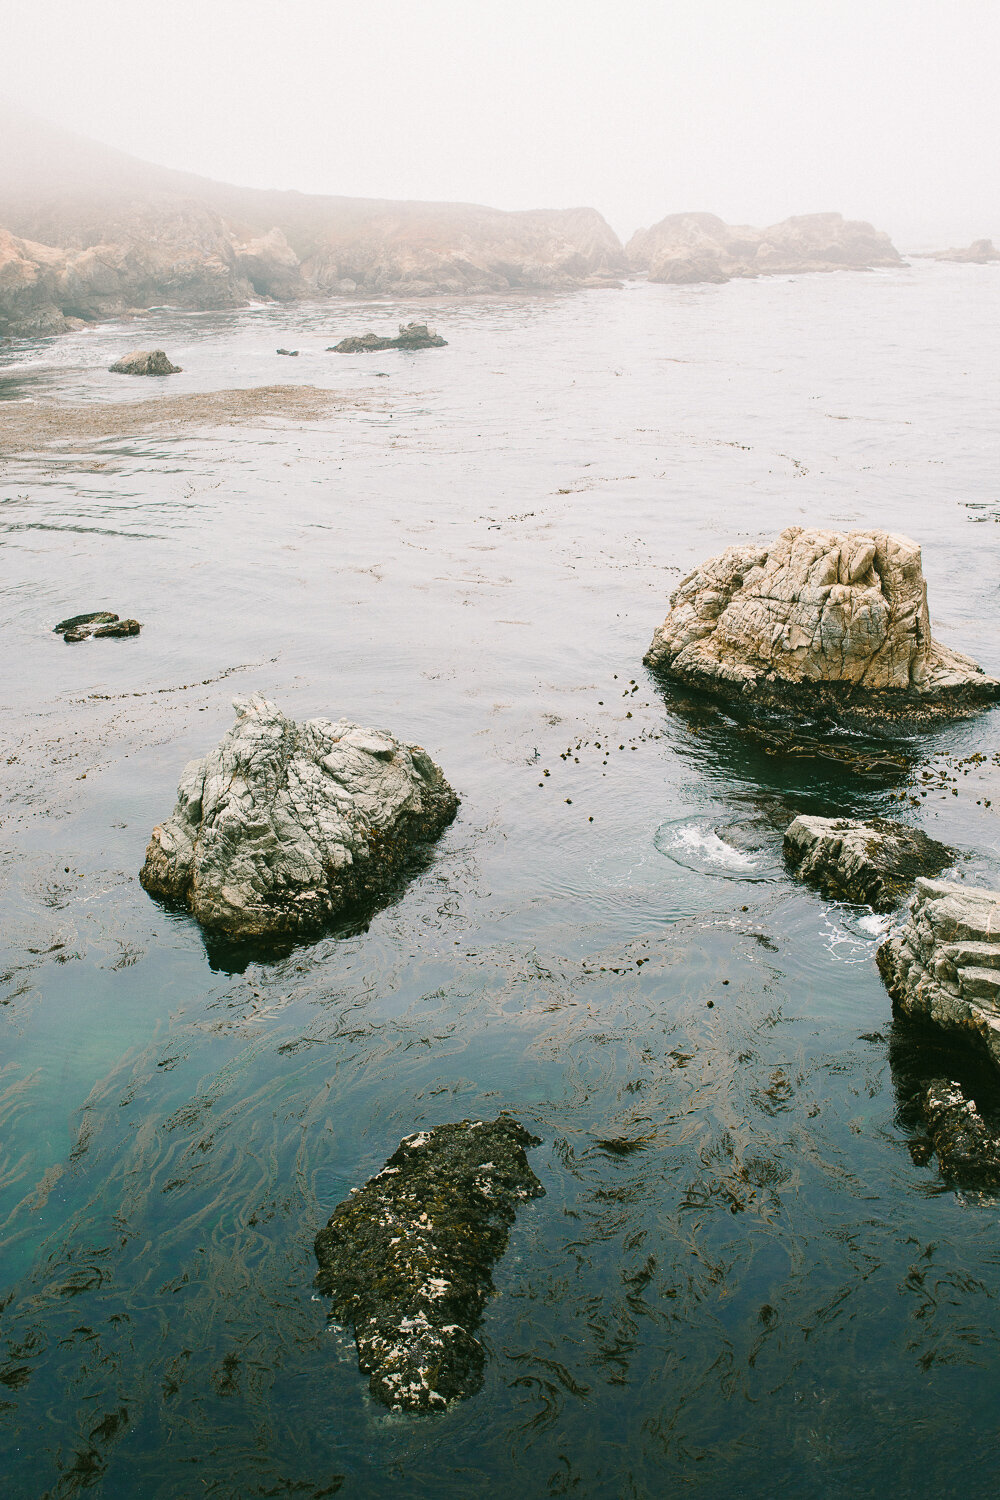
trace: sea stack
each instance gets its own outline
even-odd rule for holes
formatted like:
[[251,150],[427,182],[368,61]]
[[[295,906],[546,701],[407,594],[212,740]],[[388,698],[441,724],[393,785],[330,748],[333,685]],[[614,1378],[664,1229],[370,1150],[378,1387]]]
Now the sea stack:
[[789,527],[772,544],[735,546],[704,563],[683,579],[670,598],[670,611],[654,635],[644,660],[646,665],[668,678],[727,698],[851,721],[928,721],[966,715],[1000,697],[1000,682],[986,675],[974,660],[932,639],[920,547],[910,539],[878,530],[844,532]]

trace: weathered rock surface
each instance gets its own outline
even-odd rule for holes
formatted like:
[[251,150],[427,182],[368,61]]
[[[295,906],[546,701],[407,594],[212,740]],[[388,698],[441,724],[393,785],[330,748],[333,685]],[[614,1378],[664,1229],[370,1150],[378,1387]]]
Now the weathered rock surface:
[[762,230],[748,226],[730,226],[715,215],[706,213],[671,214],[649,229],[637,231],[625,249],[632,267],[645,271],[650,281],[672,283],[721,282],[738,277],[870,268],[903,264],[888,236],[864,221],[847,221],[838,212],[796,216]]
[[181,372],[179,367],[173,364],[163,350],[149,350],[137,349],[123,356],[109,367],[109,372],[145,376],[161,376]]
[[482,1383],[485,1354],[474,1334],[493,1288],[492,1267],[505,1251],[518,1204],[545,1191],[526,1160],[525,1149],[541,1143],[514,1119],[503,1115],[491,1122],[466,1120],[407,1137],[377,1175],[343,1201],[316,1239],[317,1286],[332,1299],[333,1317],[354,1329],[359,1365],[375,1398],[392,1408],[429,1409],[474,1393]]
[[443,293],[476,294],[608,285],[628,268],[621,243],[600,214],[591,209],[509,212],[466,204],[408,203],[239,188],[151,165],[0,106],[0,319],[0,335],[34,336],[64,331],[72,321],[116,317],[159,304],[208,309],[240,306],[264,297],[281,301],[335,294],[415,296]]
[[329,352],[354,353],[379,351],[389,349],[416,350],[433,347],[444,347],[448,343],[444,338],[430,331],[426,324],[410,323],[399,326],[399,335],[393,338],[379,336],[370,332],[360,336],[349,336],[330,348]]
[[876,962],[898,1013],[922,1018],[950,1032],[966,1035],[981,1043],[994,1063],[1000,1067],[1000,892],[918,877],[915,896],[906,922],[879,947]]
[[931,719],[965,714],[1000,695],[1000,682],[985,675],[973,660],[932,640],[919,545],[906,538],[877,530],[840,532],[789,527],[770,545],[733,546],[687,575],[670,597],[670,612],[655,633],[644,660],[648,666],[678,680],[732,698],[757,701],[849,719]]
[[139,621],[130,618],[123,620],[115,613],[107,611],[97,611],[71,617],[60,622],[53,628],[54,632],[63,636],[64,641],[70,643],[82,640],[90,636],[103,637],[123,637],[138,634],[142,628]]
[[784,834],[784,851],[787,862],[797,876],[833,899],[870,904],[875,910],[887,911],[895,907],[918,875],[936,875],[954,861],[953,852],[921,831],[877,816],[867,820],[835,819],[799,814]]
[[184,904],[207,930],[235,939],[298,934],[318,929],[346,906],[389,890],[417,845],[439,834],[455,815],[459,801],[440,770],[420,746],[404,744],[385,731],[364,728],[345,720],[313,719],[297,725],[262,696],[234,700],[238,721],[216,748],[184,769],[174,814],[152,832],[140,881],[151,894]]
[[917,258],[925,258],[945,262],[984,264],[1000,260],[1000,252],[989,238],[974,241],[966,248],[952,248],[920,254]]
[[1000,1188],[1000,1140],[983,1119],[974,1101],[967,1096],[957,1082],[940,1077],[929,1082],[916,1101],[926,1127],[943,1176],[957,1187],[990,1191]]

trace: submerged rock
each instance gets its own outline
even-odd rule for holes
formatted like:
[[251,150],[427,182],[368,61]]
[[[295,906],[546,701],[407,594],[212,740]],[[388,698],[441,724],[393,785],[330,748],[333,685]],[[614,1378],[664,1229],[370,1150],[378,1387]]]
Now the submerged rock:
[[163,350],[135,350],[123,356],[109,367],[110,372],[135,375],[162,376],[181,372],[181,368],[173,364]]
[[407,350],[415,350],[432,347],[444,347],[448,343],[442,337],[430,331],[426,325],[412,322],[406,325],[400,325],[398,337],[394,338],[381,337],[369,332],[365,335],[348,337],[330,348],[330,352],[352,353],[377,351],[396,348]]
[[185,767],[173,816],[153,830],[140,880],[149,893],[184,904],[206,929],[234,939],[297,934],[317,929],[348,905],[389,890],[418,844],[439,834],[455,816],[459,800],[439,769],[420,746],[404,744],[386,732],[319,718],[296,724],[262,696],[234,700],[238,721],[215,749]]
[[1000,892],[918,877],[915,896],[906,922],[877,950],[878,967],[898,1013],[925,1019],[946,1030],[980,1040],[995,1065],[1000,1066]]
[[819,888],[824,895],[836,899],[869,904],[880,912],[893,909],[918,875],[936,875],[953,861],[953,852],[921,831],[877,816],[867,820],[835,819],[800,814],[784,833],[784,854],[797,877]]
[[991,1191],[1000,1188],[1000,1140],[983,1119],[974,1101],[966,1096],[958,1082],[942,1078],[930,1081],[918,1096],[917,1105],[929,1133],[931,1143],[943,1176],[958,1187]]
[[932,641],[920,547],[908,538],[876,530],[843,532],[788,527],[772,544],[735,546],[702,564],[684,579],[670,597],[670,612],[655,633],[644,661],[667,676],[727,697],[761,702],[845,719],[876,720],[924,720],[966,714],[1000,696],[1000,685],[967,656]]
[[138,634],[141,629],[141,623],[134,619],[121,620],[117,614],[107,611],[97,611],[71,617],[58,623],[53,629],[55,633],[61,634],[66,642],[77,642],[90,636],[105,637],[122,637]]
[[525,1149],[541,1143],[515,1120],[503,1114],[494,1121],[461,1121],[407,1137],[377,1175],[339,1204],[326,1227],[316,1236],[317,1286],[332,1299],[335,1319],[354,1328],[360,1370],[368,1375],[371,1394],[391,1408],[428,1409],[473,1394],[482,1384],[485,1354],[474,1334],[493,1288],[492,1266],[505,1251],[518,1204],[545,1191],[526,1160]]

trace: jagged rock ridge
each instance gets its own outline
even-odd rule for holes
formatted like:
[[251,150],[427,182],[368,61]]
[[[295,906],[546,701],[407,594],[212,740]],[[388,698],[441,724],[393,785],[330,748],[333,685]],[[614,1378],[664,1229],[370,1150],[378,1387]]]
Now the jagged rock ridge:
[[921,831],[877,816],[864,820],[799,815],[784,833],[784,854],[795,875],[833,899],[869,904],[878,911],[892,910],[918,875],[936,875],[954,861],[953,852]]

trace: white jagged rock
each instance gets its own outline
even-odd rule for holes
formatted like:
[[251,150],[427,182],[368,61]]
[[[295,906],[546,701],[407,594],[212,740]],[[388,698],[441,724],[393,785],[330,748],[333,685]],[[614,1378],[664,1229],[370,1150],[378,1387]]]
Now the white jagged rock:
[[1000,892],[951,882],[917,878],[915,894],[907,920],[878,950],[878,967],[898,1013],[928,1020],[948,1031],[963,1033],[980,1040],[994,1063],[1000,1067]]
[[701,565],[683,580],[670,598],[670,612],[654,635],[644,663],[670,677],[726,696],[834,714],[841,717],[925,719],[966,714],[1000,695],[1000,682],[986,675],[974,660],[932,640],[919,545],[907,538],[877,530],[844,532],[789,527],[771,544],[732,547]]
[[345,720],[312,719],[297,725],[264,697],[234,699],[238,721],[216,748],[184,769],[173,815],[153,830],[140,880],[149,893],[184,904],[206,929],[237,939],[299,933],[318,928],[351,903],[378,895],[392,884],[416,844],[436,836],[455,816],[459,801],[440,770],[420,746],[404,744],[385,731],[364,728]]

